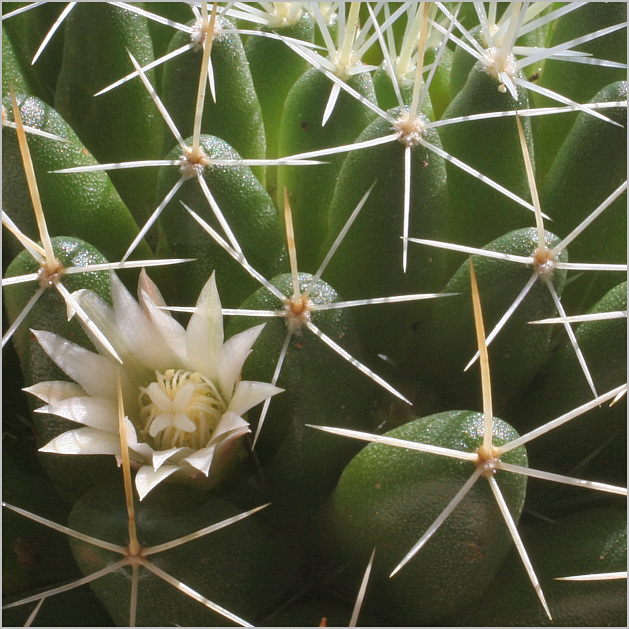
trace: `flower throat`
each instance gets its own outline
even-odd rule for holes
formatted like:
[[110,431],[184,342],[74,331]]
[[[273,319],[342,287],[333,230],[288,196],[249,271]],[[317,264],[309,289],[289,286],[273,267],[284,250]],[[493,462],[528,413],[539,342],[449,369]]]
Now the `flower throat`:
[[187,447],[198,449],[205,447],[210,440],[222,416],[227,409],[225,402],[212,381],[198,372],[168,369],[163,373],[155,372],[156,380],[145,387],[140,387],[140,422],[139,431],[144,440],[157,450],[164,450],[174,447]]

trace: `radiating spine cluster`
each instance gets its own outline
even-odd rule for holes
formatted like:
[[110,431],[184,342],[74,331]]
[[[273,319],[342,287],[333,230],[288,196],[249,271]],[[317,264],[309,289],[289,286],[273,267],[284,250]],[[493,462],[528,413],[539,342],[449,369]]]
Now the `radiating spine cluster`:
[[[624,589],[626,542],[626,361],[626,5],[622,3],[144,3],[111,2],[6,6],[3,17],[3,260],[5,372],[21,373],[18,385],[7,378],[4,450],[6,460],[5,623],[221,626],[347,624],[431,625],[555,624],[621,624],[627,610]],[[75,563],[65,584],[45,572],[49,529],[68,536]],[[59,496],[61,513],[29,498],[28,482]],[[19,516],[40,524],[28,541],[15,532]],[[72,602],[55,606],[55,594]]]

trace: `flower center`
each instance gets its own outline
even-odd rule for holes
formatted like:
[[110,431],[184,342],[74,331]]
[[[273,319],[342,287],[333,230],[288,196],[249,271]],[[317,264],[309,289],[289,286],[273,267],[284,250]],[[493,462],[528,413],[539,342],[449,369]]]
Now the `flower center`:
[[198,372],[168,369],[163,374],[156,371],[156,380],[145,387],[140,387],[140,436],[156,450],[164,450],[174,447],[187,447],[198,449],[206,447],[227,407],[223,399],[213,382]]

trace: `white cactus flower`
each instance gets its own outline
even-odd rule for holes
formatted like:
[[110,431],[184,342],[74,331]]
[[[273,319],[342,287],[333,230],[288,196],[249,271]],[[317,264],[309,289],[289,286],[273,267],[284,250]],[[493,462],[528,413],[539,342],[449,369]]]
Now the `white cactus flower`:
[[99,353],[92,352],[51,332],[33,331],[44,351],[75,382],[48,381],[24,389],[47,403],[37,410],[77,422],[81,427],[62,433],[39,450],[43,452],[63,454],[112,454],[120,461],[121,449],[118,422],[117,394],[118,370],[122,385],[130,459],[137,469],[136,486],[141,500],[165,478],[192,482],[208,488],[217,484],[224,476],[241,444],[240,438],[251,430],[243,415],[249,409],[282,390],[267,383],[240,380],[241,369],[264,325],[245,330],[224,342],[221,304],[213,274],[202,290],[186,330],[162,307],[165,303],[159,291],[143,270],[139,285],[139,304],[115,275],[111,273],[113,308],[90,290],[77,291],[74,296],[112,345],[122,360],[121,366],[87,330]]

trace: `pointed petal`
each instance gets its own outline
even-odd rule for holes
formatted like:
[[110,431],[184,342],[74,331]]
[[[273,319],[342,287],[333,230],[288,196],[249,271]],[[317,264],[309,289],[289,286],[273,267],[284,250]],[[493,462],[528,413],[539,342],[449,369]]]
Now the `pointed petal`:
[[31,330],[44,350],[53,361],[91,396],[115,400],[117,399],[116,372],[117,368],[113,361],[105,357],[90,351],[51,332]]
[[[134,379],[140,381],[145,380],[151,372],[147,372],[146,368],[142,365],[133,354],[120,333],[117,325],[113,308],[94,292],[86,289],[75,290],[71,295],[76,301],[96,327],[113,347],[125,366],[127,373],[132,374]],[[101,355],[107,356],[111,354],[108,348],[104,347],[100,340],[87,326],[83,326],[86,333]],[[123,381],[123,387],[126,398],[131,392],[131,383],[126,377]],[[135,389],[132,393],[135,397]]]
[[100,430],[114,434],[118,433],[118,412],[117,405],[113,401],[87,396],[69,398],[41,407],[35,412],[42,413],[48,413]]
[[135,482],[140,501],[157,485],[179,469],[179,466],[161,466],[158,470],[154,471],[151,466],[143,466],[137,471]]
[[155,327],[129,292],[113,272],[110,273],[112,298],[114,306],[116,324],[126,344],[141,363],[148,368],[161,371],[177,366],[177,357],[161,336],[159,329]]
[[216,447],[216,444],[208,447],[198,450],[183,459],[188,464],[202,473],[207,477],[209,473],[209,470],[213,460]]
[[185,330],[181,324],[175,320],[171,313],[162,309],[166,304],[157,286],[149,277],[145,270],[143,269],[140,276],[139,287],[139,301],[145,313],[156,328],[159,328],[161,334],[166,342],[170,347],[178,356],[182,363],[185,362],[186,353],[185,344]]
[[125,425],[128,447],[136,456],[131,458],[137,461],[138,460],[147,462],[152,460],[154,452],[150,445],[144,442],[140,442],[137,437],[136,429],[132,422],[127,418],[125,418]]
[[215,279],[215,274],[213,273],[201,291],[195,310],[189,322],[186,333],[186,345],[189,365],[212,380],[216,380],[217,367],[221,356],[223,344],[223,331],[222,310]]
[[84,427],[78,429],[65,432],[53,439],[39,450],[41,452],[61,454],[73,454],[86,455],[99,454],[120,455],[120,441],[118,435],[89,427]]
[[[113,346],[118,354],[124,359],[124,351],[128,352],[120,335],[118,332],[112,307],[108,304],[97,294],[93,291],[88,289],[80,289],[70,294],[96,326]],[[107,353],[98,339],[94,337],[90,330],[86,330],[86,332],[99,351],[103,355]]]
[[184,458],[184,461],[207,476],[213,461],[221,460],[220,454],[227,445],[234,440],[250,432],[249,423],[234,413],[228,411],[223,416],[209,444],[206,448],[199,449],[192,454]]
[[168,459],[173,458],[177,458],[176,456],[177,454],[190,449],[188,448],[175,447],[168,450],[154,452],[152,458],[152,463],[154,471],[157,471]]
[[228,421],[222,421],[214,435],[208,447],[200,450],[185,459],[186,463],[203,473],[208,478],[211,485],[213,486],[221,482],[228,474],[235,455],[240,449],[239,438],[252,431],[246,421],[232,413],[227,412],[223,418]]
[[224,443],[227,440],[242,436],[250,431],[249,423],[240,416],[233,412],[227,411],[223,416],[212,437],[209,444],[214,444],[218,442]]
[[48,404],[58,402],[69,398],[76,397],[85,396],[85,392],[80,386],[73,382],[59,381],[49,381],[38,383],[29,387],[24,388],[23,391],[31,394]]
[[160,334],[169,348],[178,358],[181,365],[185,364],[186,358],[185,328],[167,311],[162,309],[151,301],[145,292],[141,290],[140,297],[140,302],[147,316],[156,329],[158,329]]
[[232,397],[229,403],[228,410],[239,416],[243,414],[264,400],[285,390],[268,383],[251,381],[239,381],[236,386]]
[[222,359],[218,376],[219,386],[225,399],[230,399],[234,390],[234,386],[240,374],[243,365],[250,352],[253,345],[259,336],[265,324],[261,324],[235,335],[226,341],[223,347]]

